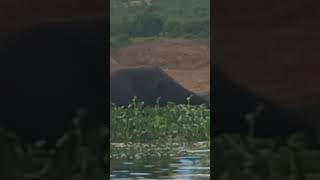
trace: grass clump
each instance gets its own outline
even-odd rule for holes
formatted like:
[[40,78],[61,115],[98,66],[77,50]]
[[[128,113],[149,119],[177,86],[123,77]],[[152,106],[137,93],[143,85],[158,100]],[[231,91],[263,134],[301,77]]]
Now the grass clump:
[[[106,177],[106,167],[102,167],[101,160],[98,156],[88,149],[79,145],[68,145],[55,150],[49,150],[29,144],[30,145],[24,144],[14,143],[4,138],[0,138],[0,145],[1,146],[0,153],[0,179],[24,180],[31,179],[40,180],[44,179],[48,180],[61,179],[75,179],[79,180],[96,179],[102,179]],[[109,161],[107,156],[104,161]],[[84,155],[86,159],[84,161]]]
[[319,164],[320,160],[320,152],[311,148],[304,140],[301,135],[297,134],[290,137],[285,144],[282,141],[271,138],[267,139],[254,138],[254,144],[251,138],[232,135],[227,135],[214,138],[214,144],[212,149],[213,157],[213,172],[212,176],[216,177],[217,180],[232,180],[236,178],[238,180],[251,180],[255,179],[264,180],[314,180],[320,178],[320,168]]
[[[108,163],[109,159],[108,152],[109,149],[105,137],[107,130],[106,128],[98,129],[94,129],[92,133],[83,133],[79,126],[75,123],[75,127],[64,133],[62,137],[58,139],[56,143],[47,144],[43,141],[30,142],[30,141],[22,143],[21,138],[15,133],[5,129],[0,129],[0,179],[16,180],[35,179],[44,179],[48,180],[59,179],[75,179],[79,180],[96,179],[104,179],[108,170]],[[80,113],[74,118],[75,122],[82,118]]]
[[163,107],[157,105],[153,107],[144,107],[142,102],[137,102],[133,101],[133,103],[126,107],[118,107],[114,105],[111,105],[111,117],[110,121],[111,133],[111,142],[142,142],[146,143],[157,142],[183,142],[206,141],[210,140],[210,110],[204,106],[195,106],[170,103]]

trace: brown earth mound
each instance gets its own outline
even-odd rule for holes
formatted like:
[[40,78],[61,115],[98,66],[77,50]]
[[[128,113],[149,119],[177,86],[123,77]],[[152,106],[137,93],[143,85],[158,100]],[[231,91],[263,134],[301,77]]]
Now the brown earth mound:
[[112,70],[117,69],[120,67],[120,64],[111,57],[110,58],[110,71],[114,71]]
[[164,39],[160,40],[155,40],[135,42],[125,48],[120,49],[117,53],[113,55],[111,63],[116,59],[116,62],[122,65],[128,66],[151,65],[156,65],[162,68],[167,73],[186,88],[194,92],[199,93],[209,91],[210,85],[210,57],[208,44],[199,41],[183,40],[175,40]]

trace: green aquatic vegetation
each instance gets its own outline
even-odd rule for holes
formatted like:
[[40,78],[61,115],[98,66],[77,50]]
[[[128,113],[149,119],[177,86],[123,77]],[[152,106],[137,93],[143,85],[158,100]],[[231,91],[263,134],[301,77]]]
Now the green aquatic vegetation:
[[[57,140],[56,144],[50,144],[48,147],[42,140],[31,144],[21,143],[21,137],[14,133],[5,129],[0,129],[0,179],[17,179],[21,180],[28,179],[45,179],[49,180],[54,179],[75,179],[79,180],[92,179],[104,179],[107,167],[109,156],[105,156],[105,153],[108,154],[108,149],[105,143],[107,129],[105,128],[95,130],[91,133],[84,133],[75,123],[75,127],[64,133],[62,137]],[[73,121],[77,122],[78,116]]]
[[251,139],[246,137],[234,136],[227,136],[216,137],[214,140],[214,145],[211,150],[213,154],[213,171],[212,176],[216,177],[217,180],[233,180],[235,176],[239,180],[249,180],[253,179],[270,180],[314,180],[320,178],[320,173],[319,175],[320,168],[319,164],[320,160],[320,152],[310,147],[299,134],[297,134],[287,139],[286,143],[276,139],[259,139],[255,138],[253,143]]
[[155,160],[160,160],[164,158],[177,157],[175,156],[182,155],[188,153],[192,153],[197,152],[204,151],[209,153],[210,141],[202,141],[204,142],[184,143],[173,143],[171,142],[158,144],[144,143],[111,143],[110,154],[110,159],[122,159],[133,160],[137,161],[151,158]]
[[[101,165],[101,159],[90,149],[88,149],[77,144],[69,145],[53,150],[46,151],[46,149],[33,145],[29,145],[11,142],[4,138],[0,138],[0,147],[1,145],[0,154],[0,179],[26,180],[29,179],[44,179],[48,180],[59,179],[81,180],[92,179],[101,179],[105,178],[106,170],[107,167]],[[109,161],[107,158],[103,161]]]
[[111,104],[111,116],[110,120],[111,134],[111,142],[179,142],[202,141],[208,141],[210,138],[210,110],[204,106],[178,105],[172,103],[168,103],[167,106],[162,107],[158,106],[150,107],[144,107],[142,102],[135,102],[135,99],[133,103],[126,107],[118,107]]

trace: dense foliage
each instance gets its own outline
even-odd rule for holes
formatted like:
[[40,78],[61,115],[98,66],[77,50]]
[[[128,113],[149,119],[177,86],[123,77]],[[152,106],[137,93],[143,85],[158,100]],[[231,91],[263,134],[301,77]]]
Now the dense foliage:
[[[141,103],[132,103],[128,108],[111,106],[111,141],[117,145],[111,148],[112,154],[112,158],[116,159],[121,158],[145,159],[151,155],[159,156],[159,160],[164,156],[169,156],[176,149],[181,150],[181,143],[188,141],[207,141],[210,139],[209,135],[210,113],[208,109],[199,106],[179,105],[169,104],[165,107],[157,107],[142,108]],[[256,179],[265,180],[278,180],[282,179],[311,180],[320,179],[319,168],[320,155],[319,151],[314,150],[306,144],[302,136],[296,135],[288,139],[287,144],[275,139],[259,139],[252,137],[226,136],[216,137],[211,145],[213,156],[211,176],[217,179],[225,180],[237,178],[237,180],[245,179],[246,180]],[[89,170],[85,174],[82,171],[83,148],[78,145],[67,145],[60,148],[53,154],[35,146],[24,148],[20,143],[9,142],[6,138],[1,136],[0,141],[1,148],[0,155],[1,159],[0,163],[1,169],[0,168],[1,179],[66,179],[91,179],[104,178],[106,175],[105,171],[99,165],[97,157],[90,153],[87,155]],[[43,165],[48,163],[48,169]],[[131,147],[129,149],[120,147]],[[153,141],[153,145],[148,143]],[[195,145],[199,148],[198,144]]]
[[122,107],[112,106],[111,111],[111,120],[110,124],[111,130],[111,142],[145,142],[149,143],[154,142],[168,142],[170,141],[175,142],[208,141],[210,137],[210,110],[203,106],[180,105],[176,105],[172,103],[168,103],[168,105],[164,107],[154,106],[156,107],[143,107],[143,104],[139,102],[134,102],[127,107]]
[[157,36],[188,38],[205,38],[209,37],[210,27],[210,0],[134,0],[136,1],[128,0],[111,0],[110,6],[111,18],[111,33],[110,31],[111,39],[111,46],[117,46],[122,45],[127,43],[129,38]]
[[313,149],[307,144],[303,136],[297,134],[289,138],[286,143],[284,143],[275,139],[258,139],[235,136],[228,136],[218,137],[214,139],[214,144],[211,150],[213,153],[213,173],[210,175],[219,180],[232,180],[236,178],[238,180],[304,180],[313,180],[320,179],[319,167],[320,152]]
[[107,162],[109,161],[108,152],[104,152],[104,158],[96,153],[92,147],[83,146],[78,143],[68,143],[55,149],[48,150],[48,149],[31,144],[22,144],[4,136],[1,133],[0,140],[0,147],[1,145],[0,154],[0,179],[24,180],[29,179],[44,179],[48,180],[65,179],[75,180],[104,179],[106,175]]

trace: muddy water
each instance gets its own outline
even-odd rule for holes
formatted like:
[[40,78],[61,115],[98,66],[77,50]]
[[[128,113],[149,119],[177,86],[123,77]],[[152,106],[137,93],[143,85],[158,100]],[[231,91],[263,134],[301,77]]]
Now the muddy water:
[[187,150],[182,153],[178,153],[173,155],[169,157],[163,157],[159,158],[149,157],[137,160],[119,159],[111,159],[111,170],[110,179],[116,180],[143,179],[182,179],[186,180],[199,179],[210,179],[210,149],[200,149],[196,150]]

